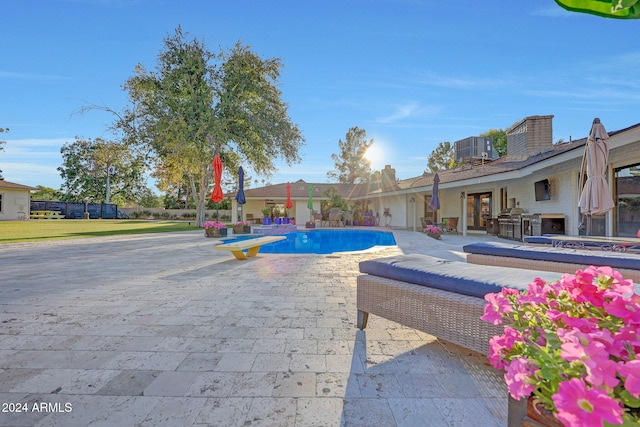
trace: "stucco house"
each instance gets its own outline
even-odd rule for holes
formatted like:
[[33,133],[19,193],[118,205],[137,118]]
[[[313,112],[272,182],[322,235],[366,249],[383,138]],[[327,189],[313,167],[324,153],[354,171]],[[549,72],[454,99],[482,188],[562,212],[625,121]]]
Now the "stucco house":
[[25,220],[29,218],[30,206],[30,196],[32,189],[34,192],[37,188],[32,187],[10,182],[8,181],[0,180],[0,220]]
[[[436,213],[427,208],[432,195],[434,174],[428,173],[409,179],[395,180],[395,170],[388,166],[382,171],[382,183],[375,187],[363,185],[344,186],[332,184],[314,184],[314,203],[319,202],[315,188],[335,186],[343,196],[351,202],[365,202],[369,208],[381,214],[386,207],[392,213],[391,226],[417,230],[421,230],[421,218],[427,218],[439,223],[444,218],[458,217],[458,230],[462,233],[485,233],[500,221],[504,227],[510,226],[510,238],[519,239],[524,234],[541,234],[550,233],[578,235],[584,219],[577,207],[581,191],[580,176],[586,138],[555,144],[552,140],[552,115],[525,117],[507,130],[507,154],[495,160],[472,160],[459,167],[439,172],[439,198],[441,207]],[[607,236],[635,236],[640,228],[640,123],[621,130],[609,130],[609,165],[606,178],[612,190],[616,207],[606,215],[594,217],[592,233]],[[245,205],[245,212],[252,210],[257,212],[268,203],[283,203],[286,196],[285,184],[251,190],[251,204]],[[308,218],[306,182],[292,183],[292,196],[296,190],[295,217]],[[510,214],[515,212],[518,224],[507,224]]]

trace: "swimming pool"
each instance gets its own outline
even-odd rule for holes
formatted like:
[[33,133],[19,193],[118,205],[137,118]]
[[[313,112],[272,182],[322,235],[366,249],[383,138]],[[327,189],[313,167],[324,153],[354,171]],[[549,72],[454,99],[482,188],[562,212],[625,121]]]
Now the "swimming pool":
[[[393,246],[397,244],[391,232],[365,230],[359,230],[341,229],[339,230],[317,230],[301,231],[284,234],[287,238],[281,241],[270,243],[261,247],[260,253],[275,253],[279,254],[292,253],[323,254],[328,254],[336,252],[344,252],[365,250],[377,246]],[[236,238],[225,240],[225,243],[252,238],[261,237],[261,235],[252,235],[248,236],[237,236]]]

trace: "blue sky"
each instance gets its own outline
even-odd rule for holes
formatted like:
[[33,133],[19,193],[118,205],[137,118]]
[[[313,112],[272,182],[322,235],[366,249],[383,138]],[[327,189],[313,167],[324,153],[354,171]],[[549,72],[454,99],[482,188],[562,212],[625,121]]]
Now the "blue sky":
[[306,140],[301,163],[290,168],[283,164],[272,177],[251,176],[276,183],[303,179],[308,182],[327,182],[326,173],[333,168],[332,153],[338,153],[338,142],[353,125],[364,128],[380,154],[373,164],[377,170],[390,163],[401,180],[422,174],[428,156],[441,141],[455,141],[496,128],[504,129],[528,115],[554,115],[554,140],[585,137],[594,117],[600,117],[607,130],[621,129],[640,122],[640,98],[640,20],[615,20],[567,12],[550,0],[520,1],[507,0],[442,2],[433,0],[219,1],[134,0],[3,0],[0,6],[0,127],[11,129],[0,137],[8,143],[0,154],[0,168],[7,181],[60,188],[61,180],[56,168],[61,165],[60,147],[76,137],[112,139],[108,129],[113,117],[103,112],[76,113],[86,103],[101,104],[121,111],[128,101],[121,87],[138,63],[153,70],[165,37],[179,25],[192,36],[203,40],[211,50],[227,49],[240,40],[263,58],[280,57],[284,65],[279,85],[293,121],[298,124]]

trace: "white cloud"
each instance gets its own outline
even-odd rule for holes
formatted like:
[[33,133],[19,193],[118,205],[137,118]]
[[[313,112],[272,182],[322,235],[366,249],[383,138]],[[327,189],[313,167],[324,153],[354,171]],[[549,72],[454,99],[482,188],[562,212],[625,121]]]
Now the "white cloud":
[[392,112],[387,115],[377,118],[376,122],[383,124],[388,124],[410,118],[418,118],[423,119],[427,117],[436,115],[440,111],[440,107],[434,106],[428,106],[422,105],[416,102],[409,102],[395,107]]

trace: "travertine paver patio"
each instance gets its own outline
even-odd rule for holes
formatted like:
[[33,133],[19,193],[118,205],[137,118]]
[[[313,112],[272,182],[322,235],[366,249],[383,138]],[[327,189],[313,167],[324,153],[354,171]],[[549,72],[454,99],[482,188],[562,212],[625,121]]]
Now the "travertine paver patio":
[[[372,316],[365,333],[356,329],[355,289],[359,260],[393,254],[423,252],[451,259],[462,259],[461,244],[486,237],[445,236],[441,242],[411,231],[394,231],[399,247],[370,253],[322,255],[261,255],[249,261],[236,261],[230,254],[211,250],[214,242],[195,232],[158,234],[33,244],[0,245],[0,401],[8,412],[0,412],[0,426],[462,426],[506,426],[507,398],[499,373],[488,367],[484,357],[449,344],[443,344],[430,336]],[[13,404],[25,405],[27,412],[17,413]]]

